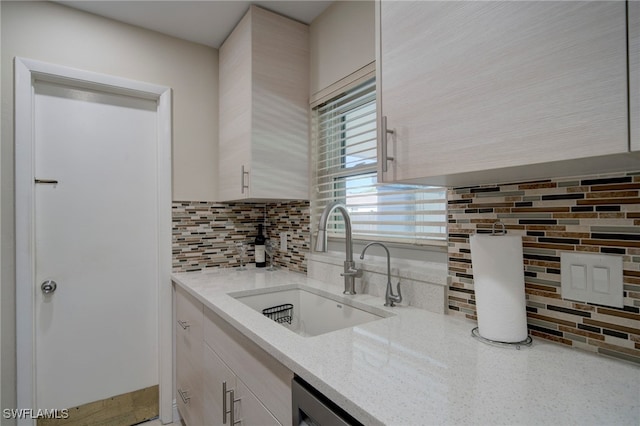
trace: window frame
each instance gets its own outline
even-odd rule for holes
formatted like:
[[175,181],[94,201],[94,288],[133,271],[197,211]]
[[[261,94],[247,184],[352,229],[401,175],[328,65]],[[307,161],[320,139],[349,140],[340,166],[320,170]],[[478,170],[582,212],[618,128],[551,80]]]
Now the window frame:
[[[318,205],[322,206],[334,200],[347,201],[346,184],[340,186],[336,182],[340,179],[345,179],[372,174],[377,181],[378,167],[377,160],[372,163],[359,165],[352,167],[342,167],[346,162],[347,139],[346,135],[347,129],[343,123],[338,136],[330,136],[340,143],[340,157],[341,164],[332,168],[330,173],[319,175],[317,167],[319,161],[331,161],[319,159],[319,139],[318,121],[319,107],[334,101],[366,83],[370,80],[374,80],[373,98],[374,106],[374,126],[373,133],[377,135],[377,113],[378,103],[374,69],[369,72],[362,74],[357,78],[350,79],[341,86],[334,85],[334,90],[321,96],[316,96],[315,100],[311,102],[309,112],[311,121],[310,136],[312,145],[311,168],[312,173],[311,186],[311,228],[313,238],[317,236],[318,219],[322,210]],[[381,235],[363,235],[355,231],[352,239],[359,242],[382,241],[392,247],[428,249],[441,252],[447,248],[447,204],[446,187],[431,187],[438,188],[428,192],[439,192],[444,191],[444,197],[436,198],[442,206],[437,212],[442,212],[442,219],[425,225],[444,227],[444,232],[434,232],[438,237],[420,237],[417,228],[413,226],[413,238],[405,238],[396,236],[388,237]],[[344,240],[344,222],[336,215],[337,220],[331,221],[327,231],[330,240]],[[332,184],[333,190],[320,191],[319,186]],[[332,192],[334,196],[323,198],[317,196],[325,192]],[[342,113],[341,121],[347,119],[348,111]],[[377,136],[373,143],[377,159]],[[407,205],[418,205],[420,201],[414,200]],[[332,151],[326,149],[327,144],[323,144],[326,153]],[[375,184],[371,187],[387,185]],[[321,182],[322,178],[329,181]],[[343,194],[337,195],[340,190]],[[380,222],[383,227],[385,222]],[[354,221],[352,215],[352,226]]]

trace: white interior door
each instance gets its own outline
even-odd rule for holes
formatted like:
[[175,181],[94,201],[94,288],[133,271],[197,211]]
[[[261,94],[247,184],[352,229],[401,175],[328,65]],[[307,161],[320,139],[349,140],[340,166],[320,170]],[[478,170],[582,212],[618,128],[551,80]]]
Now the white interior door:
[[[157,101],[69,87],[57,83],[35,82],[34,87],[34,128],[35,178],[43,180],[53,180],[59,183],[36,183],[34,203],[35,255],[35,343],[35,394],[37,408],[68,408],[158,384],[158,256]],[[54,281],[58,286],[53,293],[44,294],[39,287],[48,279]]]

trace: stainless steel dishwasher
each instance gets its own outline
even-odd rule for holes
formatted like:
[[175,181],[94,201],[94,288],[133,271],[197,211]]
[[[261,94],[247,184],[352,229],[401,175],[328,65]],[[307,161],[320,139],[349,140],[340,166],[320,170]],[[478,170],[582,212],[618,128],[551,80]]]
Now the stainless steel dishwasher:
[[292,394],[293,426],[338,426],[347,425],[362,426],[362,424],[298,376],[295,376],[292,382]]

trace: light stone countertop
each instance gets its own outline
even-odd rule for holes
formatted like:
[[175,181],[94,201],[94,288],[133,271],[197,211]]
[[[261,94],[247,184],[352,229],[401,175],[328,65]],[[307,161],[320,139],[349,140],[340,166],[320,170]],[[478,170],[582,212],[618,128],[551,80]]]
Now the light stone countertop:
[[311,279],[301,274],[281,270],[272,272],[253,268],[243,271],[216,268],[202,272],[176,273],[171,279],[282,363],[364,424],[413,425],[543,425],[640,425],[640,367],[631,364],[535,339],[532,346],[520,349],[489,346],[469,336],[474,323],[457,317],[436,314],[420,309],[403,306],[388,308],[395,316],[313,337],[301,337],[231,297],[227,293],[288,285],[303,285],[317,288],[382,309],[382,298],[368,295],[343,296],[341,287]]

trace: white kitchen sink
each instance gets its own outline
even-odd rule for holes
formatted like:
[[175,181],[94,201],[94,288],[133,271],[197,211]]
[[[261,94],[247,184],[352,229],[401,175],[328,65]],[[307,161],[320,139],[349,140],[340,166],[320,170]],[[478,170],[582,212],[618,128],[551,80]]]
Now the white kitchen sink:
[[287,286],[267,289],[243,291],[229,294],[230,296],[279,323],[286,328],[304,337],[315,336],[337,330],[352,327],[395,315],[384,310],[359,303],[350,299],[313,288],[304,286]]

